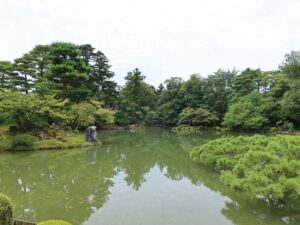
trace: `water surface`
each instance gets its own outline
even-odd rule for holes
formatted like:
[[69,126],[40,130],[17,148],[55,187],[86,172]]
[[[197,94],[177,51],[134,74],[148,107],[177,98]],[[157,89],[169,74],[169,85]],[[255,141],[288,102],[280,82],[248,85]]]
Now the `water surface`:
[[219,177],[213,172],[191,162],[189,153],[193,147],[207,142],[223,135],[215,133],[204,133],[200,135],[179,135],[163,129],[139,129],[135,131],[101,131],[100,135],[103,145],[95,148],[87,149],[27,152],[21,153],[6,153],[0,154],[0,191],[10,196],[15,204],[15,216],[20,219],[38,221],[55,218],[69,221],[76,225],[151,225],[155,224],[164,225],[255,225],[260,224],[269,225],[300,224],[299,211],[273,208],[262,203],[250,199],[244,194],[231,192],[219,182]]

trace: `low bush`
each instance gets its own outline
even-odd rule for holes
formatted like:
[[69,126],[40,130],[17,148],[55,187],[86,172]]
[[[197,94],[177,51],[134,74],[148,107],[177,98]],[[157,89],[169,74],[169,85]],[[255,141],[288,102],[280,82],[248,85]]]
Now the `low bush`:
[[11,147],[11,140],[6,136],[8,135],[1,135],[0,133],[0,151],[5,151],[10,149]]
[[192,126],[184,125],[180,125],[171,129],[173,130],[171,131],[182,134],[186,134],[201,133],[202,130],[207,129],[207,128],[200,126]]
[[0,224],[3,225],[12,225],[13,223],[13,206],[11,201],[9,197],[1,193],[0,194]]
[[197,162],[211,167],[221,173],[221,181],[235,190],[244,191],[253,197],[263,199],[269,202],[282,204],[291,201],[300,201],[300,136],[288,136],[280,135],[271,137],[259,135],[255,135],[250,137],[227,137],[214,140],[204,145],[194,148],[191,154],[191,158]]
[[49,221],[44,221],[37,224],[38,225],[73,225],[68,222],[60,220],[47,220]]
[[37,137],[26,134],[19,134],[21,135],[17,135],[12,138],[11,149],[14,150],[20,150],[27,149],[33,146],[34,142],[38,141],[38,139]]

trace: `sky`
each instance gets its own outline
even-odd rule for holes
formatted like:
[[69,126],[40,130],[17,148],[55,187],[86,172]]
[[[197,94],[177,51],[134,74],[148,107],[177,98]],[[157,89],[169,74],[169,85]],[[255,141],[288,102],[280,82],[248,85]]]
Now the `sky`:
[[139,68],[146,77],[146,81],[155,86],[173,76],[177,76],[188,79],[191,74],[197,73],[203,76],[211,74],[221,68],[242,70],[248,67],[274,71],[283,60],[284,55],[292,50],[300,50],[300,0],[294,0],[0,0],[0,60],[13,60],[30,50],[37,44],[48,44],[55,41],[65,41],[80,44],[88,43],[104,53],[108,58],[115,74],[115,80],[121,85],[125,83],[124,78],[129,71]]

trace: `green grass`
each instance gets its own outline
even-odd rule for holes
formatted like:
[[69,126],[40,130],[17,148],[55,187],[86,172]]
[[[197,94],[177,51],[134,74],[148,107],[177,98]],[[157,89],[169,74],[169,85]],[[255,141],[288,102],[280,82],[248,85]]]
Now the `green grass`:
[[24,141],[16,147],[14,142],[20,136],[25,138],[26,136],[31,137],[33,136],[32,133],[20,134],[14,135],[10,135],[5,127],[0,127],[0,151],[9,151],[16,150],[20,151],[33,150],[41,150],[60,149],[75,148],[95,146],[101,144],[100,140],[99,142],[85,142],[85,135],[81,134],[69,132],[67,136],[63,137],[60,136],[56,138],[52,137],[45,140],[42,140],[35,137],[35,141],[33,141],[30,145],[26,144],[21,144],[27,141]]
[[50,220],[46,221],[38,223],[38,225],[71,225],[71,224],[65,221],[57,220]]

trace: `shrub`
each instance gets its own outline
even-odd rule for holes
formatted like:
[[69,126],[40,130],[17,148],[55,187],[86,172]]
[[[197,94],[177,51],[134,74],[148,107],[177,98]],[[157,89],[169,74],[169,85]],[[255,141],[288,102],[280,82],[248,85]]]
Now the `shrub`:
[[114,122],[114,111],[108,109],[100,108],[102,109],[98,109],[94,114],[95,122],[95,124],[99,126],[109,124],[113,124]]
[[205,129],[204,127],[200,126],[197,127],[185,125],[180,125],[171,129],[173,130],[171,131],[181,134],[197,134],[201,133],[201,131]]
[[195,109],[188,107],[186,109],[185,107],[179,115],[179,119],[178,124],[181,125],[186,124],[184,125],[197,126],[213,126],[218,120],[218,118],[213,114],[207,110],[205,109],[199,108]]
[[38,225],[73,225],[68,222],[60,220],[47,220],[49,221],[44,221],[37,224]]
[[12,149],[11,148],[11,142],[10,138],[6,135],[4,135],[0,134],[0,151],[4,151]]
[[12,126],[9,126],[9,132],[13,132],[11,133],[16,132],[17,132],[18,128],[18,127],[14,125],[10,125]]
[[31,147],[32,147],[34,142],[38,141],[38,139],[37,137],[26,134],[19,134],[21,135],[17,135],[12,138],[12,142],[11,146],[12,150],[20,150],[27,149]]
[[13,206],[11,201],[9,197],[1,193],[0,194],[0,224],[3,225],[12,225],[13,223]]
[[278,127],[271,127],[269,130],[269,132],[274,133],[276,133],[278,129],[276,128]]
[[282,204],[291,201],[300,201],[300,136],[285,136],[281,135],[269,137],[260,135],[255,135],[250,137],[230,137],[217,139],[199,147],[195,147],[191,154],[192,160],[213,168],[221,173],[221,181],[233,189],[236,190],[244,191],[253,197],[261,198],[270,202]]
[[132,124],[131,123],[131,119],[128,115],[127,113],[119,111],[120,112],[116,112],[115,115],[115,123],[120,126],[124,126]]
[[147,113],[143,122],[148,125],[159,124],[160,119],[159,118],[158,113],[154,111],[151,111],[147,112]]

